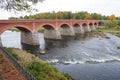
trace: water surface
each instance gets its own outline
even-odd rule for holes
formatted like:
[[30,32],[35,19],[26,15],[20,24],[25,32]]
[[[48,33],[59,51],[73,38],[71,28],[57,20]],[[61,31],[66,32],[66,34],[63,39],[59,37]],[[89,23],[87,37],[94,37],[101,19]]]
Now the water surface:
[[[55,66],[59,71],[67,73],[73,77],[76,79],[74,80],[120,80],[120,49],[117,49],[118,46],[120,46],[120,38],[119,38],[108,33],[105,34],[109,37],[110,37],[110,39],[104,38],[93,33],[85,33],[87,34],[77,36],[75,37],[66,37],[62,40],[47,40],[46,38],[44,42],[43,34],[39,34],[40,41],[39,41],[41,46],[38,48],[45,49],[46,47],[46,51],[47,50],[45,55],[37,54],[39,57]],[[20,37],[20,32],[16,32],[6,31],[1,36],[2,42],[5,47],[9,47],[22,48],[21,46]]]

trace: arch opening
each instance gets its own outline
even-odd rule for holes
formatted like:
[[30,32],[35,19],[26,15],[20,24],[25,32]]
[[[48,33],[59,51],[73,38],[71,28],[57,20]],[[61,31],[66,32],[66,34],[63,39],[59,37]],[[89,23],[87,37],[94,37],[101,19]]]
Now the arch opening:
[[73,27],[80,27],[80,25],[78,24],[74,24]]
[[80,25],[76,23],[76,24],[73,25],[74,30],[75,34],[82,34],[83,33],[83,29],[81,25],[80,27]]
[[42,27],[45,29],[54,29],[54,27],[50,25],[43,25]]
[[[1,39],[3,46],[8,47],[10,47],[21,48],[19,49],[23,48],[23,43],[27,44],[32,45],[36,45],[36,44],[34,44],[33,37],[33,35],[31,34],[33,34],[31,29],[29,27],[23,26],[9,26],[11,27],[8,26],[3,29],[3,33],[1,35]],[[10,43],[12,45],[9,45]],[[7,34],[7,38],[6,36]],[[7,44],[8,42],[9,44]],[[39,45],[38,43],[37,46],[38,45]]]
[[82,26],[85,27],[88,25],[85,23],[83,23]]
[[71,27],[67,24],[62,24],[60,27],[60,32],[63,38],[63,36],[74,36],[74,32],[73,27]]
[[59,27],[64,28],[69,28],[70,26],[66,24],[63,24]]
[[94,24],[90,23],[89,26],[92,27],[93,25]]
[[55,29],[53,25],[44,25],[40,27],[44,28],[43,29],[42,33],[43,31],[44,33],[44,38],[47,39],[61,39],[61,36],[59,30],[56,29],[56,27]]
[[14,27],[23,32],[31,32],[31,31],[25,28],[18,26],[16,27]]

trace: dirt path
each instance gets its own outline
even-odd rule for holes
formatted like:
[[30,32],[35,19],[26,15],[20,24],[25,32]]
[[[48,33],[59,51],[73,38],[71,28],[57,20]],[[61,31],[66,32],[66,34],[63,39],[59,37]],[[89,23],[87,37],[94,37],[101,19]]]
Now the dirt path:
[[22,75],[21,74],[9,60],[6,56],[5,57],[2,51],[0,51],[0,80],[26,80],[24,76]]

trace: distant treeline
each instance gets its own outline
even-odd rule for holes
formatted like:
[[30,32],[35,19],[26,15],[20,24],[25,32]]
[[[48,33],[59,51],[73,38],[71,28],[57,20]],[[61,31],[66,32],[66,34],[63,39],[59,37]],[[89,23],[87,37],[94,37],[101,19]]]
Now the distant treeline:
[[85,11],[77,12],[73,13],[68,11],[61,11],[57,12],[53,11],[54,12],[46,12],[32,15],[28,15],[19,17],[20,18],[15,17],[11,17],[8,19],[80,19],[84,20],[88,19],[99,20],[111,20],[111,17],[115,19],[119,19],[117,16],[116,18],[114,14],[113,14],[109,16],[102,15],[97,13],[89,13]]

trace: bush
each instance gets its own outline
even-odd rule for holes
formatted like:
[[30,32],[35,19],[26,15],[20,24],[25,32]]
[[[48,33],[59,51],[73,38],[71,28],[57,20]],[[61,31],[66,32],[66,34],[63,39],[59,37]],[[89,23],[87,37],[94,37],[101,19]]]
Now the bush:
[[34,77],[38,80],[74,80],[70,78],[71,77],[67,78],[68,76],[69,75],[65,75],[59,72],[49,64],[45,62],[38,62],[33,60],[32,62],[28,63],[28,66],[26,67],[30,73],[34,76],[36,76]]
[[107,26],[110,28],[117,26],[117,22],[115,21],[110,21],[106,23],[106,27]]
[[120,29],[120,26],[118,25],[114,28],[116,29]]

